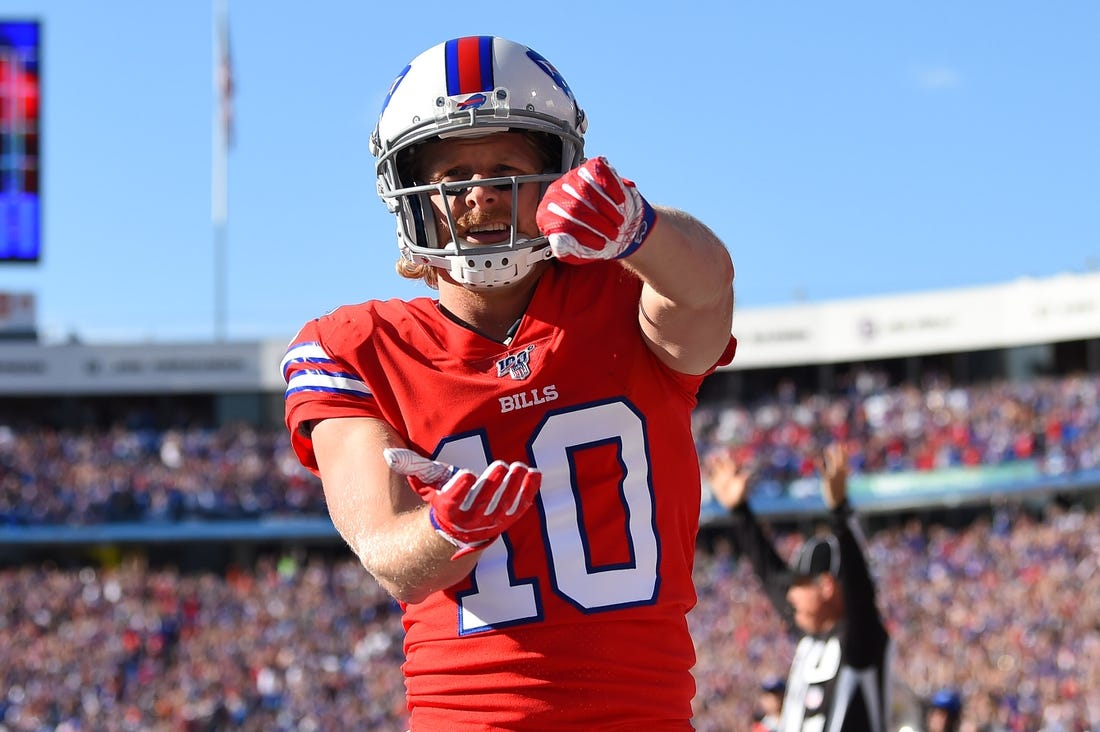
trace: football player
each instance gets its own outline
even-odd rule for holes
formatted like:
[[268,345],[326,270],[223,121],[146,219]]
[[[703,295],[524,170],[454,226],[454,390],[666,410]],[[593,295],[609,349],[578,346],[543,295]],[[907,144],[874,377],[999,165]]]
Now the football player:
[[451,39],[418,55],[392,82],[372,138],[379,194],[397,220],[398,272],[437,289],[439,296],[348,305],[307,323],[292,341],[282,364],[286,383],[286,421],[297,455],[322,481],[333,523],[369,573],[403,605],[406,693],[412,730],[690,730],[694,653],[685,616],[696,601],[691,572],[700,508],[700,478],[690,419],[702,378],[732,359],[733,266],[726,247],[707,227],[686,213],[652,205],[602,157],[584,158],[585,115],[559,71],[535,50],[503,38],[480,36]]

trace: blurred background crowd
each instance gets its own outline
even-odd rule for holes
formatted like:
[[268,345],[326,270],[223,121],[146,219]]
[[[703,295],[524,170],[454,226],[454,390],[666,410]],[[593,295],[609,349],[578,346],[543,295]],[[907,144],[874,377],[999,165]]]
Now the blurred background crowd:
[[[289,730],[406,729],[400,669],[402,631],[397,608],[352,558],[337,552],[262,557],[253,567],[191,573],[150,565],[137,556],[104,566],[58,567],[44,563],[0,569],[0,728],[7,730]],[[942,687],[957,688],[964,699],[963,730],[1074,732],[1100,729],[1100,593],[1096,592],[1100,549],[1100,511],[1051,504],[1042,513],[1004,507],[959,528],[910,522],[871,534],[869,551],[880,589],[878,598],[899,647],[899,677],[921,698]],[[689,618],[697,641],[697,729],[711,732],[749,729],[762,678],[784,674],[794,649],[746,563],[733,556],[720,534],[698,556],[696,576],[701,598]],[[779,545],[792,552],[799,538],[783,533]]]
[[[1048,476],[1100,469],[1100,375],[1076,375],[953,387],[944,379],[930,379],[925,383],[890,386],[883,375],[865,371],[855,378],[846,393],[797,395],[784,387],[750,405],[705,401],[694,411],[695,429],[700,453],[717,447],[734,449],[741,461],[753,464],[757,489],[775,495],[813,474],[815,459],[830,440],[848,441],[853,475],[1036,461]],[[325,506],[319,482],[297,463],[283,429],[240,425],[162,429],[122,423],[109,429],[65,430],[33,425],[0,426],[0,525],[87,524],[135,520],[230,519],[269,516],[325,516]]]
[[1086,374],[984,382],[954,387],[948,378],[931,375],[918,384],[891,385],[883,372],[860,371],[840,394],[798,394],[791,384],[781,385],[772,395],[749,406],[713,401],[700,404],[693,416],[701,450],[732,445],[740,461],[753,464],[758,481],[772,491],[781,491],[794,481],[814,474],[814,462],[829,441],[847,441],[853,473],[932,470],[966,466],[995,465],[1024,460],[1038,460],[1046,474],[1058,475],[1100,467],[1100,374]]
[[108,429],[59,429],[37,426],[21,428],[0,427],[0,525],[88,525],[128,521],[158,521],[246,519],[276,516],[326,516],[320,481],[303,469],[291,451],[285,429],[235,424],[218,428],[198,427],[161,430],[121,425]]
[[[193,548],[185,544],[157,554],[140,545],[80,555],[38,552],[32,559],[0,563],[0,732],[112,730],[405,730],[406,718],[400,669],[402,632],[399,609],[338,542],[205,563],[182,562]],[[948,687],[963,698],[963,729],[969,732],[1080,732],[1100,729],[1100,514],[1093,491],[1034,500],[996,500],[966,512],[877,516],[869,529],[869,559],[879,587],[879,602],[898,647],[898,675],[916,700]],[[1100,468],[1100,376],[1070,376],[957,387],[939,381],[897,387],[867,372],[840,393],[801,395],[784,388],[751,405],[704,401],[694,415],[699,450],[732,449],[755,467],[758,490],[774,493],[813,475],[813,460],[829,440],[847,440],[855,474],[1036,461],[1049,476]],[[107,428],[65,429],[25,423],[0,426],[0,533],[26,527],[107,526],[126,521],[152,527],[168,521],[325,516],[320,483],[300,467],[281,428],[182,426],[160,430],[133,420]],[[711,732],[749,729],[762,679],[786,674],[794,648],[748,566],[731,549],[720,522],[703,527],[696,569],[699,602],[690,619],[698,650],[696,728]],[[783,553],[793,552],[807,524],[774,524]]]

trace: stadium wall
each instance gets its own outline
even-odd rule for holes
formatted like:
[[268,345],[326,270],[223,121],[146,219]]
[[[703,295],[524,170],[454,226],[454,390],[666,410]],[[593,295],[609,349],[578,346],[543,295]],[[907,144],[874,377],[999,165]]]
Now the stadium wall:
[[[1090,371],[1100,370],[1100,272],[1035,279],[1028,278],[993,286],[765,308],[741,308],[735,316],[735,333],[739,339],[738,356],[727,369],[733,371],[874,360],[945,353],[1021,347],[1077,340],[1090,341]],[[76,343],[0,342],[0,396],[99,395],[122,394],[281,394],[284,384],[278,367],[287,343],[286,339],[265,341],[172,343],[157,342],[91,345]]]
[[[1097,339],[1100,335],[1100,273],[1062,275],[1043,279],[1028,278],[991,286],[913,294],[843,300],[817,304],[739,310],[735,317],[735,331],[739,339],[739,351],[729,370],[741,370],[906,357],[930,354],[1019,347],[1066,341]],[[1093,347],[1091,370],[1100,369],[1100,348]]]

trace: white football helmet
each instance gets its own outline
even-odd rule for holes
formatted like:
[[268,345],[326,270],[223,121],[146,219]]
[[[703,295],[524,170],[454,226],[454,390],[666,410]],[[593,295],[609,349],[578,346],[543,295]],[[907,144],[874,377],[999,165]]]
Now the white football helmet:
[[[518,238],[516,209],[512,210],[511,235],[507,243],[479,247],[459,238],[453,217],[447,212],[451,234],[449,242],[438,242],[430,201],[431,194],[456,194],[473,186],[511,186],[514,200],[519,184],[537,181],[544,187],[582,161],[586,120],[565,80],[544,57],[526,46],[499,37],[475,36],[448,40],[421,53],[400,73],[391,86],[371,139],[371,152],[377,159],[377,189],[388,209],[397,215],[397,237],[402,256],[410,262],[447,269],[457,281],[479,290],[517,282],[538,262],[551,257],[546,237]],[[405,166],[408,150],[430,139],[457,136],[477,136],[504,130],[541,132],[560,142],[560,165],[544,174],[430,184],[411,180]]]

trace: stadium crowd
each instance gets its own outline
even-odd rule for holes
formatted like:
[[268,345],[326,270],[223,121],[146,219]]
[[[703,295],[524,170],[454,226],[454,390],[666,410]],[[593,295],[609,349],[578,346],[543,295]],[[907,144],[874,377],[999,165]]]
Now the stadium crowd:
[[[15,732],[107,730],[405,730],[403,691],[400,672],[402,631],[395,605],[351,558],[293,553],[222,572],[187,573],[149,565],[137,555],[108,564],[62,567],[40,564],[0,569],[0,730]],[[962,528],[912,523],[882,529],[869,537],[870,558],[880,585],[880,602],[899,647],[899,673],[909,688],[922,697],[941,687],[958,688],[964,699],[964,731],[1080,732],[1100,727],[1100,511],[1049,504],[1043,513],[1006,506]],[[722,541],[699,554],[696,571],[700,602],[689,616],[698,651],[697,729],[711,732],[748,729],[761,678],[784,672],[794,649],[747,567]],[[781,535],[780,546],[792,552],[798,537]]]
[[1100,468],[1100,373],[989,382],[953,387],[946,378],[928,377],[920,384],[890,385],[884,373],[865,371],[853,376],[843,393],[798,395],[791,384],[781,386],[776,393],[750,407],[713,401],[699,405],[693,416],[701,452],[714,446],[734,446],[739,463],[752,463],[758,481],[777,489],[813,474],[815,460],[828,441],[847,441],[853,473],[867,474],[900,471],[923,471],[964,466],[999,465],[1015,461],[1038,460],[1044,473],[1058,475]]
[[[782,388],[751,406],[708,401],[694,411],[694,426],[701,453],[715,446],[735,446],[738,461],[753,463],[761,488],[776,493],[813,473],[814,460],[829,440],[847,440],[854,474],[1000,464],[1036,459],[1046,474],[1061,475],[1100,468],[1100,375],[1052,377],[954,387],[935,380],[919,385],[889,385],[882,374],[866,372],[853,379],[847,393],[798,395],[793,388]],[[325,516],[326,510],[319,482],[296,462],[283,429],[234,425],[218,428],[139,429],[120,426],[98,431],[0,425],[0,525],[84,525],[118,521],[252,518],[260,516]]]
[[322,516],[326,513],[320,482],[301,467],[291,451],[285,430],[237,424],[219,428],[142,429],[118,426],[107,429],[68,430],[37,426],[16,428],[0,425],[0,525],[89,525],[128,521],[156,521],[244,519],[277,516]]
[[[36,562],[0,567],[0,732],[115,730],[404,730],[406,722],[400,665],[402,630],[396,606],[348,554],[332,551],[262,558],[256,565],[200,573],[153,565],[141,554],[78,565]],[[1081,732],[1100,728],[1100,510],[1052,501],[1039,508],[1005,503],[967,526],[911,522],[880,528],[870,536],[869,559],[878,582],[881,607],[899,647],[899,673],[913,693],[922,698],[943,687],[957,688],[964,696],[964,728],[970,732]],[[1066,376],[955,387],[938,381],[893,387],[880,375],[865,373],[842,394],[805,396],[788,387],[754,405],[708,402],[697,407],[694,424],[700,451],[732,446],[774,490],[812,474],[814,458],[829,440],[847,440],[856,472],[917,470],[1035,460],[1052,476],[1100,468],[1100,376]],[[77,430],[0,425],[0,533],[6,525],[94,525],[112,522],[326,515],[321,485],[291,455],[284,430],[253,427]],[[700,602],[690,617],[698,652],[697,729],[711,731],[748,729],[761,678],[785,674],[794,648],[748,568],[721,538],[701,549],[695,570]],[[798,536],[781,535],[779,545],[793,552]]]

